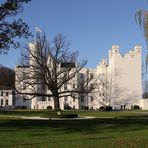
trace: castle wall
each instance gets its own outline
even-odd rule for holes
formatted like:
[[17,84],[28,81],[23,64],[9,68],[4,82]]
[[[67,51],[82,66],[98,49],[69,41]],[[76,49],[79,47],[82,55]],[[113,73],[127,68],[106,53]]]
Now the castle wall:
[[[141,61],[141,46],[135,46],[133,50],[123,56],[120,54],[119,50],[119,46],[115,45],[114,44],[109,52],[109,62],[108,64],[106,60],[103,60],[98,64],[96,68],[92,69],[84,68],[78,73],[74,79],[67,84],[67,89],[69,90],[73,89],[74,85],[78,85],[87,78],[89,77],[93,77],[93,78],[89,85],[93,84],[95,89],[90,93],[86,96],[79,96],[79,95],[63,97],[60,100],[60,106],[62,110],[66,104],[72,108],[78,109],[82,109],[86,106],[88,106],[90,110],[91,109],[99,109],[100,106],[111,105],[115,106],[126,105],[132,105],[137,104],[138,100],[141,99],[142,94]],[[49,106],[53,106],[51,107],[54,108],[54,103],[53,98],[44,97],[44,101],[42,97],[36,97],[31,100],[30,105],[27,105],[34,109],[46,109],[48,105]],[[50,94],[49,90],[48,90],[44,87],[41,85],[37,85],[34,89],[38,92],[43,91],[46,93]],[[30,45],[32,50],[34,50],[34,45]],[[30,64],[36,64],[32,61],[30,61]],[[19,73],[19,67],[15,72]],[[60,89],[65,89],[64,86]],[[30,91],[26,89],[25,91]]]
[[112,46],[112,48],[109,52],[109,71],[110,75],[114,78],[114,84],[118,87],[120,92],[118,95],[118,97],[111,103],[115,102],[114,103],[116,102],[122,105],[126,105],[130,104],[137,103],[140,98],[141,100],[142,94],[142,83],[141,72],[142,74],[141,65],[141,46],[135,46],[133,51],[132,49],[129,53],[128,53],[123,56],[119,53],[119,46]]

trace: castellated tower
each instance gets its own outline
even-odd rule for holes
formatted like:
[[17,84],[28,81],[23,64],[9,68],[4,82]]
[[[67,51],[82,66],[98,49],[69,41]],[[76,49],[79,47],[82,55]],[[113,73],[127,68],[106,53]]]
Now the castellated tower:
[[[42,81],[41,74],[43,74],[42,68],[40,64],[41,62],[41,54],[42,54],[40,50],[40,49],[37,48],[35,43],[29,43],[30,55],[30,62],[29,60],[30,68],[30,74],[33,79],[34,82],[35,80],[35,83],[39,83],[38,84],[34,86],[34,92],[41,93],[46,93],[45,90],[46,92],[45,86]],[[38,105],[37,105],[38,103],[36,102],[41,101],[45,101],[45,97],[41,96],[39,96],[32,99],[32,101],[31,108],[34,109],[38,109]]]
[[108,73],[108,77],[112,83],[113,85],[112,90],[117,96],[116,95],[113,99],[112,97],[112,104],[117,105],[117,107],[120,103],[121,107],[124,106],[124,109],[126,105],[127,106],[134,104],[138,104],[139,99],[143,98],[142,97],[142,83],[141,72],[142,74],[141,65],[141,51],[142,47],[138,45],[135,46],[133,50],[129,51],[130,52],[124,55],[121,55],[119,51],[119,46],[117,45],[113,45],[111,49],[110,51],[109,49],[109,60]]

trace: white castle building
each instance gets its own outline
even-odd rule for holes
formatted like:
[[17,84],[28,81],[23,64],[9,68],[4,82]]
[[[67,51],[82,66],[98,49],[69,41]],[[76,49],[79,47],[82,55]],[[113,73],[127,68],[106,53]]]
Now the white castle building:
[[[83,68],[76,76],[74,84],[78,84],[81,80],[88,76],[94,79],[91,80],[96,83],[95,84],[94,90],[85,97],[81,97],[77,95],[72,97],[71,96],[60,98],[60,106],[63,110],[65,106],[69,106],[75,109],[82,109],[86,107],[96,110],[102,106],[106,106],[111,105],[114,109],[118,108],[125,109],[131,108],[134,105],[140,105],[141,108],[143,108],[145,104],[143,103],[142,94],[142,78],[141,73],[142,75],[141,64],[141,49],[142,47],[138,45],[134,47],[135,48],[128,53],[121,56],[118,45],[113,45],[109,52],[109,61],[103,60],[94,68]],[[16,95],[16,106],[25,106],[31,109],[45,109],[49,106],[53,106],[51,107],[54,108],[54,103],[53,98],[45,97],[36,97],[28,101],[23,99],[22,95]],[[29,66],[26,67],[18,66],[15,68],[16,76],[17,81],[17,75],[19,75],[19,71],[23,69],[25,71],[29,70]],[[41,91],[48,92],[49,90],[36,85],[36,90]],[[65,89],[71,89],[71,87],[75,87],[74,85],[70,85]],[[32,44],[30,44],[31,51],[35,46]],[[23,81],[22,84],[16,84],[16,86],[20,85],[23,87]],[[27,92],[27,88],[25,88],[24,91]]]

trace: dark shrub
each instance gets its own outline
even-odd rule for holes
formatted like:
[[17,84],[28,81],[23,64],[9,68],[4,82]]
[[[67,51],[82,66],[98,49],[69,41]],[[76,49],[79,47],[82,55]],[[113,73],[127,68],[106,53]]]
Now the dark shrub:
[[106,106],[106,111],[112,111],[112,106]]
[[63,114],[62,116],[62,114],[58,117],[63,118],[77,118],[79,116],[76,114]]
[[93,107],[91,105],[90,110],[93,110]]
[[47,110],[52,110],[52,106],[47,106]]
[[68,110],[73,109],[69,106],[68,105],[64,106],[64,109]]
[[16,106],[15,110],[16,109],[27,109],[27,106]]
[[137,105],[134,105],[133,109],[136,110],[140,109],[141,108]]
[[83,108],[84,110],[88,110],[90,108],[88,106],[84,106]]
[[99,109],[99,111],[106,111],[106,108],[103,106],[102,105]]
[[69,114],[63,113],[59,114],[55,113],[51,113],[47,115],[42,115],[42,117],[56,118],[77,118],[79,116],[77,114],[73,114],[67,113]]

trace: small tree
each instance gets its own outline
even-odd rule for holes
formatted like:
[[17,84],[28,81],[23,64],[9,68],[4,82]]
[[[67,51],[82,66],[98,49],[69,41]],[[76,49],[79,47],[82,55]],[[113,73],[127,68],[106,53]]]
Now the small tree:
[[[142,30],[144,34],[144,36],[146,43],[147,47],[147,51],[145,61],[146,62],[142,65],[145,65],[142,67],[145,67],[143,71],[144,76],[145,78],[143,79],[144,93],[145,95],[148,94],[148,12],[147,10],[143,10],[142,9],[138,10],[135,14],[135,20],[136,22]],[[144,96],[147,97],[148,97],[148,96]]]
[[29,31],[29,28],[27,24],[22,21],[23,20],[19,18],[18,20],[14,19],[12,21],[8,20],[9,17],[13,17],[12,18],[23,11],[23,7],[22,5],[23,3],[27,3],[32,0],[6,0],[6,2],[0,4],[0,53],[7,53],[8,49],[9,51],[10,47],[13,47],[18,48],[20,45],[18,41],[14,39],[24,37],[24,38],[28,38],[31,34]]
[[[40,33],[37,33],[36,38],[36,42],[32,44],[31,43],[30,49],[26,48],[28,50],[29,54],[24,56],[23,58],[25,58],[27,62],[30,61],[29,65],[25,65],[23,64],[16,72],[16,83],[18,84],[16,88],[16,91],[20,94],[31,96],[30,99],[34,97],[53,97],[54,102],[54,106],[55,110],[60,108],[60,104],[59,102],[60,98],[69,96],[73,97],[76,95],[80,96],[83,95],[87,94],[92,91],[92,88],[88,85],[92,78],[86,77],[84,79],[80,81],[82,82],[77,83],[78,75],[82,68],[86,65],[87,61],[83,60],[82,62],[78,62],[78,51],[74,51],[70,52],[69,49],[69,44],[65,39],[62,34],[58,34],[54,39],[53,42],[48,42],[46,38],[45,33],[42,37]],[[24,87],[25,85],[25,89],[21,89],[23,84]]]
[[[101,91],[100,92],[103,92],[103,94],[101,93],[100,98],[101,96],[102,101],[102,105],[105,107],[109,106],[113,106],[119,104],[120,104],[119,101],[119,97],[123,91],[124,89],[118,86],[120,85],[117,82],[118,78],[122,75],[120,71],[117,68],[114,73],[114,76],[111,72],[110,74],[106,73],[106,75],[102,77],[103,76],[99,76],[99,82],[100,80],[99,84],[101,85],[97,86],[100,88],[97,88]],[[104,106],[103,104],[104,102]]]

